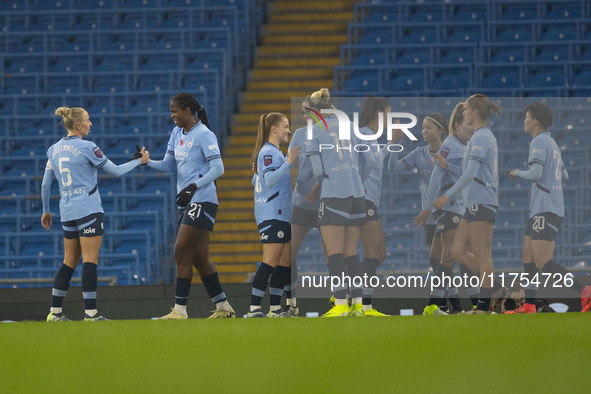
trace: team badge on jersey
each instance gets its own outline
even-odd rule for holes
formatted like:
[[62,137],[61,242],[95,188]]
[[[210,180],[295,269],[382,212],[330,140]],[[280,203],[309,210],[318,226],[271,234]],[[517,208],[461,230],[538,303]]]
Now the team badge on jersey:
[[447,158],[448,154],[450,150],[449,148],[446,148],[442,149],[442,150],[440,154],[443,158]]
[[264,165],[267,166],[271,165],[272,163],[272,155],[265,155],[264,158]]
[[103,158],[103,154],[100,148],[98,146],[94,148],[93,149],[94,154],[95,152],[96,157],[101,158]]
[[187,145],[190,149],[193,145],[193,142],[191,141],[190,140],[187,144]]

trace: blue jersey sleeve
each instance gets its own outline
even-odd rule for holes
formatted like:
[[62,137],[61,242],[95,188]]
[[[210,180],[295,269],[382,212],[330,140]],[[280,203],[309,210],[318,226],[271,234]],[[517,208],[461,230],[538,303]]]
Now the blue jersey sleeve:
[[474,134],[471,139],[470,144],[470,150],[468,153],[468,159],[472,159],[477,161],[480,163],[484,163],[488,149],[487,147],[488,143],[485,137],[481,134]]
[[537,163],[544,166],[547,157],[552,154],[551,150],[542,138],[534,138],[531,143],[530,149],[530,153],[528,163],[530,165]]
[[214,133],[210,131],[202,133],[204,134],[201,137],[202,141],[201,142],[201,148],[205,158],[206,158],[206,161],[209,161],[220,158],[221,160],[221,155],[217,139]]
[[92,142],[88,141],[85,148],[81,150],[82,153],[93,166],[99,169],[106,164],[108,160],[101,150],[97,145]]

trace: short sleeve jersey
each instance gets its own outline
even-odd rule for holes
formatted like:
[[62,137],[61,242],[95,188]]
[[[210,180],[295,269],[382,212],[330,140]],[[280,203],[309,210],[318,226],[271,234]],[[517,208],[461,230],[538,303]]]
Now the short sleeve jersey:
[[435,159],[430,153],[428,144],[417,148],[412,151],[402,159],[402,161],[408,170],[417,169],[419,178],[419,188],[421,195],[422,209],[426,210],[427,190],[430,179],[435,163]]
[[532,184],[530,206],[530,217],[543,212],[551,212],[561,217],[564,217],[564,200],[562,184],[562,171],[564,165],[559,148],[549,132],[544,132],[537,135],[531,142],[528,163],[530,165],[537,163],[543,166],[542,176],[538,181]]
[[[178,126],[173,129],[167,147],[167,153],[174,156],[177,166],[177,193],[206,174],[210,169],[210,161],[221,157],[217,139],[214,133],[207,128],[200,120],[198,123],[186,133]],[[218,204],[215,182],[212,182],[203,186],[196,191],[191,200],[191,203],[200,202],[207,202]]]
[[[371,149],[371,154],[374,155],[375,162],[367,178],[363,181],[363,185],[366,192],[365,198],[373,203],[378,208],[381,199],[382,183],[382,178],[384,163],[384,157],[387,151],[381,148],[375,144],[372,145],[369,145]],[[374,135],[374,132],[368,127],[363,127],[358,131],[365,135]],[[369,154],[370,152],[364,152],[360,154]]]
[[48,159],[47,168],[52,169],[58,181],[60,194],[60,218],[62,222],[80,219],[94,213],[103,212],[102,204],[98,190],[97,179],[98,169],[105,165],[108,159],[94,142],[83,139],[77,136],[69,136],[63,138],[48,149],[47,154]]
[[309,142],[308,155],[319,154],[323,165],[324,177],[321,187],[321,198],[337,198],[344,199],[349,197],[360,198],[364,198],[365,194],[360,174],[359,161],[358,153],[352,148],[361,141],[352,132],[350,140],[339,140],[339,125],[336,116],[324,116],[329,130],[321,129],[317,123],[313,128],[313,137]]
[[258,225],[267,220],[277,220],[287,222],[291,222],[291,179],[288,172],[273,186],[269,187],[264,178],[268,172],[275,171],[281,167],[285,161],[285,157],[279,148],[267,142],[262,147],[257,157],[257,173],[253,179],[255,190],[255,218]]
[[310,160],[307,153],[310,143],[306,138],[306,127],[295,130],[290,142],[289,149],[299,145],[301,148],[298,161],[298,170],[295,187],[293,192],[292,201],[292,205],[299,208],[318,211],[319,206],[319,199],[316,199],[313,203],[308,203],[305,198],[317,181],[314,179],[312,167]]
[[[447,137],[442,144],[438,153],[448,161],[449,165],[446,169],[441,179],[440,188],[438,192],[438,196],[442,195],[455,184],[462,174],[463,163],[464,155],[467,147],[454,135]],[[450,198],[442,210],[463,214],[465,211],[465,190],[463,190],[451,198]],[[456,169],[451,166],[457,166]]]
[[466,189],[466,205],[471,206],[481,204],[498,207],[498,152],[497,141],[492,132],[488,127],[482,127],[475,131],[470,140],[467,147],[463,165],[464,171],[467,167],[469,160],[477,160],[481,165],[473,181],[470,182]]

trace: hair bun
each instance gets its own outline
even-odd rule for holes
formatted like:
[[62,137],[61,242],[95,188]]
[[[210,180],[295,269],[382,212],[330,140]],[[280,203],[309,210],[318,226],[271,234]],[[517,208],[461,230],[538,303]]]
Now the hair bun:
[[56,109],[55,114],[56,115],[64,117],[66,117],[68,116],[70,112],[70,108],[63,106],[65,107],[60,107]]

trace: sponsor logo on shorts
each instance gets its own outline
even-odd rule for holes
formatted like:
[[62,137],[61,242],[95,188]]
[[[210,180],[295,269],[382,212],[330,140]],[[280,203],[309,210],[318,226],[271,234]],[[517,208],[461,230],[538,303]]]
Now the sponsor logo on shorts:
[[83,230],[83,234],[94,234],[96,233],[96,229],[94,228],[86,228]]
[[268,240],[269,236],[267,234],[263,233],[261,234],[260,235],[260,240],[263,241]]

